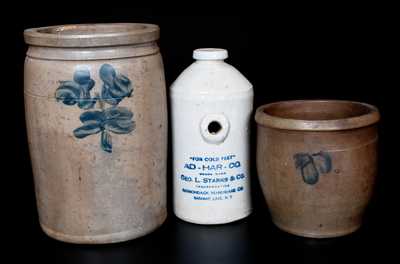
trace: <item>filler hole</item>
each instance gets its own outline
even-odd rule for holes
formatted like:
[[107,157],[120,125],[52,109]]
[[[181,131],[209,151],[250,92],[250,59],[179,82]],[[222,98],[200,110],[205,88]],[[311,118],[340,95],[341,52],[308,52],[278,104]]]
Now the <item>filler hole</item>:
[[209,133],[214,135],[218,133],[222,128],[221,124],[220,123],[216,121],[213,121],[209,123],[208,128]]

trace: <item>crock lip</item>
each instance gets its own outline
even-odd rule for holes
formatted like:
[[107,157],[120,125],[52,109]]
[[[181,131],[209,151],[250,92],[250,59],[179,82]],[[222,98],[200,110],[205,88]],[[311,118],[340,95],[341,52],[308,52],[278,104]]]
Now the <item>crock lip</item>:
[[[44,27],[32,28],[24,30],[24,38],[26,43],[30,45],[48,47],[99,47],[110,46],[127,45],[140,44],[155,41],[159,38],[159,26],[154,24],[140,23],[88,23],[86,24],[73,24],[57,25]],[[68,34],[44,33],[43,31],[49,30],[62,31],[63,29],[67,29],[83,27],[89,27],[87,26],[102,27],[110,27],[114,26],[121,27],[126,27],[126,30],[117,30],[114,32],[100,33],[102,32],[94,33]]]
[[[341,100],[290,100],[286,101],[280,101],[263,105],[257,108],[255,118],[257,124],[266,127],[288,130],[309,131],[334,131],[354,129],[368,126],[377,123],[380,118],[380,114],[378,108],[372,105],[365,103],[355,101]],[[346,118],[326,120],[309,120],[285,118],[271,115],[264,112],[264,110],[275,105],[285,103],[298,103],[300,102],[318,102],[322,103],[327,102],[348,103],[361,105],[368,108],[370,110],[368,113],[352,117]]]

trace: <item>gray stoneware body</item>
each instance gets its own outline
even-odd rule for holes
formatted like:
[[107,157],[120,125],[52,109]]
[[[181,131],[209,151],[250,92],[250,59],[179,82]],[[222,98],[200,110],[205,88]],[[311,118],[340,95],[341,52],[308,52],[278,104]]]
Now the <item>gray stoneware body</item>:
[[36,197],[41,227],[48,236],[67,242],[91,244],[119,242],[140,237],[154,230],[162,224],[166,217],[166,174],[167,120],[166,93],[162,60],[156,42],[160,32],[156,25],[140,24],[94,24],[58,26],[25,30],[25,41],[30,45],[25,62],[24,87],[27,131],[34,176]]

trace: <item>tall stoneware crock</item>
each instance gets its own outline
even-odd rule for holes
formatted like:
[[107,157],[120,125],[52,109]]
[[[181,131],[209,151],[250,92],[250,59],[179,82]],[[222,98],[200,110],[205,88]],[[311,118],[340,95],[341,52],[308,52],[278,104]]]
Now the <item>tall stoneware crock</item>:
[[262,106],[257,109],[255,118],[258,124],[257,149],[257,167],[261,185],[274,222],[281,229],[300,236],[320,238],[346,235],[360,228],[363,213],[370,199],[377,170],[377,123],[379,119],[379,112],[374,106],[356,102],[328,100],[288,101],[274,103]]
[[110,243],[132,239],[149,233],[162,224],[166,217],[166,168],[167,122],[166,93],[162,59],[156,42],[159,37],[159,26],[147,24],[87,24],[58,26],[29,29],[24,32],[25,41],[29,46],[25,63],[25,101],[28,136],[40,223],[44,232],[55,239],[75,243]]

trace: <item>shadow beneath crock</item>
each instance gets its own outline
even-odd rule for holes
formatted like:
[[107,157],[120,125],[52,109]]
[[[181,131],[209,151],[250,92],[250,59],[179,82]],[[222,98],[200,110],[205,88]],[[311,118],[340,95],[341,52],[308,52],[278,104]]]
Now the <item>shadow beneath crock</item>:
[[354,261],[358,262],[360,259],[364,259],[366,255],[371,253],[371,257],[373,257],[373,251],[368,252],[370,238],[366,236],[362,230],[357,231],[354,233],[342,237],[318,239],[301,237],[289,234],[279,230],[276,228],[274,236],[276,242],[277,252],[287,252],[286,256],[284,257],[286,261],[291,261],[295,260],[301,263],[340,263],[344,261]]
[[114,244],[94,245],[81,245],[64,243],[47,237],[43,234],[35,247],[35,251],[36,259],[41,261],[45,260],[45,263],[49,263],[76,264],[89,264],[93,263],[100,264],[107,264],[111,263],[115,264],[136,263],[154,263],[160,261],[160,259],[167,259],[168,252],[165,247],[164,239],[168,223],[166,221],[159,229],[148,235],[134,240]]

